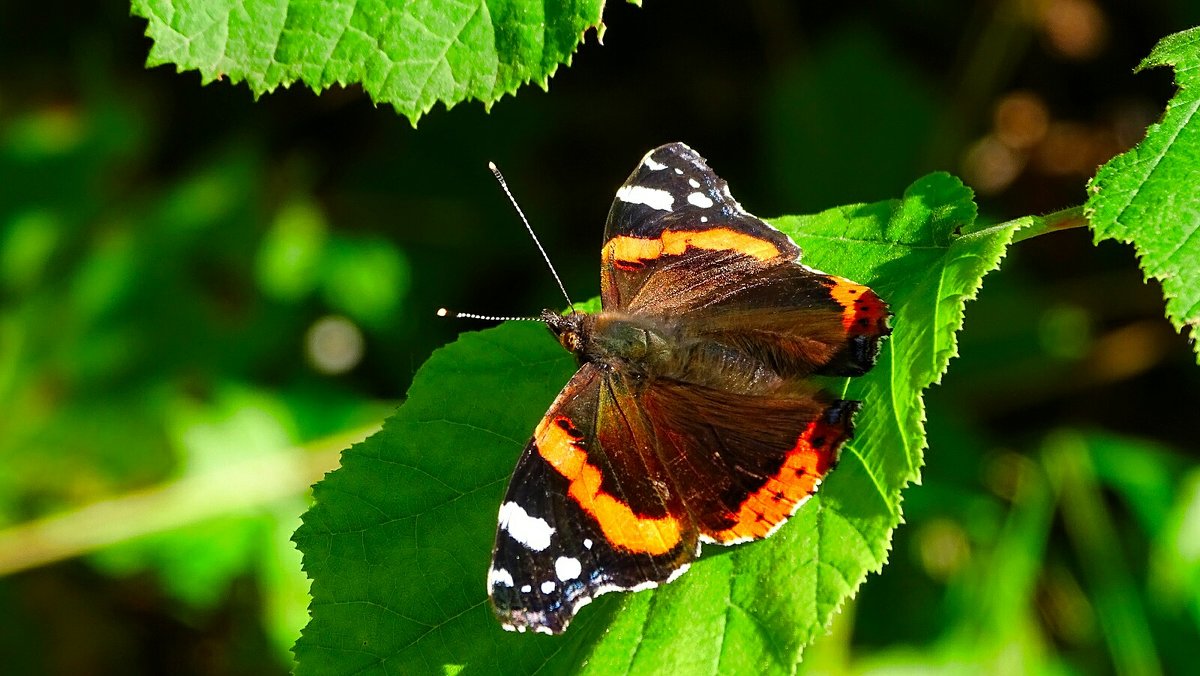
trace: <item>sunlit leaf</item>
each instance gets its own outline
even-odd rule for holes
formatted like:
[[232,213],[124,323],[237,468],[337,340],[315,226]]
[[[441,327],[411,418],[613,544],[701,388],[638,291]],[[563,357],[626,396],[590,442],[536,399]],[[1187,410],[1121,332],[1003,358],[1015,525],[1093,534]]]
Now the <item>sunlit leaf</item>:
[[456,2],[425,0],[397,4],[374,0],[329,3],[311,0],[247,3],[224,0],[133,0],[133,12],[148,20],[147,35],[153,40],[148,65],[174,64],[178,70],[198,70],[206,83],[221,78],[247,83],[256,95],[301,81],[317,92],[336,85],[359,84],[376,102],[390,104],[414,123],[438,101],[449,107],[471,98],[489,104],[533,81],[545,88],[559,65],[567,63],[589,29],[601,30],[602,0],[572,0],[550,3],[527,0]]
[[1166,299],[1166,315],[1179,332],[1188,327],[1200,361],[1200,343],[1195,339],[1200,320],[1200,193],[1195,189],[1200,182],[1200,121],[1195,116],[1200,107],[1200,27],[1165,37],[1139,66],[1139,70],[1159,66],[1174,66],[1178,90],[1161,121],[1148,129],[1145,139],[1130,151],[1116,157],[1103,166],[1089,184],[1090,197],[1085,207],[1097,240],[1112,239],[1134,244],[1145,276],[1159,279]]

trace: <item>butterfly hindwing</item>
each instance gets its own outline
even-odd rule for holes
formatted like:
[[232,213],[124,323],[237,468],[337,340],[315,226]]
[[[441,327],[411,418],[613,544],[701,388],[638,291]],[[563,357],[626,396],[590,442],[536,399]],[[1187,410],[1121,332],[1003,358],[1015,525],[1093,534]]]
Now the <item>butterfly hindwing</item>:
[[704,340],[736,345],[768,362],[786,376],[797,377],[813,374],[840,376],[862,375],[874,365],[882,338],[889,334],[887,306],[870,288],[833,275],[816,275],[799,265],[789,264],[763,269],[724,293],[719,301],[693,310],[689,315],[688,333]]
[[689,315],[689,326],[703,332],[707,321],[715,334],[734,327],[742,343],[757,343],[753,349],[782,356],[791,374],[860,375],[873,365],[881,338],[888,334],[886,304],[866,286],[807,267],[800,262],[800,250],[788,236],[744,210],[731,195],[728,187],[691,148],[674,142],[649,152],[618,192],[609,215],[602,254],[602,299],[605,310],[640,314]]
[[704,541],[731,544],[766,537],[780,527],[816,490],[827,473],[836,465],[841,447],[852,435],[851,418],[859,402],[838,400],[812,386],[797,382],[786,383],[769,394],[749,394],[662,380],[647,387],[639,400],[655,426],[662,456],[675,459],[671,467],[672,477],[681,490],[688,511],[697,521]]

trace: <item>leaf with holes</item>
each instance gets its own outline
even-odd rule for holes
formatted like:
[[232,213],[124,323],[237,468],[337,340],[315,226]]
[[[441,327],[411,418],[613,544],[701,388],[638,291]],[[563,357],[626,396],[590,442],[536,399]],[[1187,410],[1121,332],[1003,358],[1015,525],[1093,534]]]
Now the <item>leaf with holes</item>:
[[954,353],[965,301],[973,296],[986,273],[997,266],[1018,224],[978,229],[970,191],[949,175],[933,174],[910,186],[903,199],[833,209],[816,215],[779,218],[773,223],[803,246],[808,264],[869,284],[891,303],[894,330],[875,369],[862,378],[834,380],[834,388],[865,403],[856,420],[857,434],[820,490],[779,533],[764,541],[727,549],[712,547],[680,580],[654,591],[606,595],[583,610],[564,636],[505,633],[491,615],[484,588],[498,508],[510,471],[536,423],[576,366],[541,326],[515,323],[464,335],[435,353],[417,374],[405,403],[378,434],[344,453],[342,466],[314,488],[316,501],[295,536],[313,584],[312,618],[296,647],[300,673],[452,673],[464,667],[480,673],[584,671],[598,673],[791,673],[806,644],[825,631],[834,613],[887,558],[892,530],[901,522],[900,490],[919,477],[924,442],[922,390],[938,380]]
[[1145,276],[1160,279],[1166,301],[1166,315],[1178,331],[1188,328],[1200,361],[1200,342],[1195,341],[1200,319],[1200,194],[1195,187],[1200,184],[1200,118],[1195,117],[1200,107],[1200,27],[1165,37],[1137,69],[1172,65],[1179,89],[1169,104],[1162,120],[1148,129],[1146,136],[1135,148],[1108,161],[1091,181],[1086,211],[1097,241],[1112,239],[1134,244]]

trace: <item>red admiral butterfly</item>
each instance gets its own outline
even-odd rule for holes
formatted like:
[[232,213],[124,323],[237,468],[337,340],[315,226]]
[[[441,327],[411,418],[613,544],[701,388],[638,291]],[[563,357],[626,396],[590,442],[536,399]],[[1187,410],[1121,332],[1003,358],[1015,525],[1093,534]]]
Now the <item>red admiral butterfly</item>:
[[838,399],[807,380],[810,375],[857,376],[872,368],[887,329],[888,306],[870,288],[802,265],[799,248],[790,238],[742,209],[723,182],[691,148],[675,142],[649,152],[617,193],[606,224],[601,267],[602,311],[597,314],[543,312],[542,317],[561,345],[576,356],[581,366],[549,408],[518,461],[501,508],[487,591],[505,629],[560,634],[583,605],[609,591],[646,589],[677,579],[698,555],[702,542],[728,545],[769,537],[806,501],[837,462],[840,447],[851,437],[857,402]]

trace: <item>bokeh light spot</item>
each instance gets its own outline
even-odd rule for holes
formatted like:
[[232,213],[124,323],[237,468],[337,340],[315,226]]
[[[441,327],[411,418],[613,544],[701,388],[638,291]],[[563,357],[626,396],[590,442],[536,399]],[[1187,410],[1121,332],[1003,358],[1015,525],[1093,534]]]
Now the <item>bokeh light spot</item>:
[[363,334],[353,322],[342,316],[330,315],[318,319],[307,331],[305,342],[306,355],[311,365],[319,372],[329,375],[338,375],[353,369],[363,358],[365,347]]
[[1001,142],[1014,149],[1028,149],[1041,141],[1048,131],[1050,115],[1043,100],[1035,94],[1027,91],[1017,91],[1007,95],[998,102],[993,113],[993,122],[996,135]]

